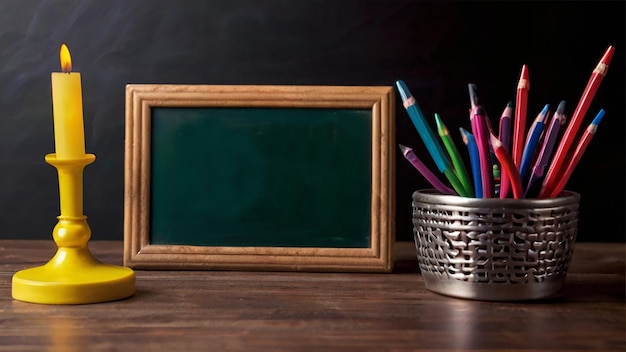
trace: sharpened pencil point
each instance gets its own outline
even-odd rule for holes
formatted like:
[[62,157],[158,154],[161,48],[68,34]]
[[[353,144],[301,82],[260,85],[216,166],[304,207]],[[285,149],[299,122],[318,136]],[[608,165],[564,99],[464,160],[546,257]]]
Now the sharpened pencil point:
[[521,79],[528,79],[529,74],[528,72],[528,68],[526,64],[525,63],[522,67],[521,73],[520,76]]
[[462,139],[465,144],[468,144],[469,140],[469,137],[472,136],[471,132],[470,132],[462,127],[460,127],[459,130],[462,136]]
[[502,142],[494,135],[491,132],[490,134],[490,139],[491,143],[494,148],[495,149],[499,148],[502,146]]
[[600,64],[606,65],[608,66],[609,65],[613,55],[614,51],[615,48],[613,46],[609,46],[605,52],[603,56],[600,61]]
[[446,129],[438,113],[435,113],[434,116],[435,116],[435,120],[439,136],[446,133]]
[[560,115],[564,114],[565,107],[566,103],[564,100],[562,100],[557,107],[556,113]]
[[469,82],[468,87],[469,94],[471,106],[472,108],[478,105],[479,105],[479,103],[477,95],[477,86],[474,84]]
[[522,89],[528,90],[530,89],[529,80],[529,75],[527,66],[524,64],[521,71],[520,77],[517,88],[519,90],[524,90]]
[[600,110],[596,116],[591,123],[591,125],[597,126],[601,121],[605,113],[606,112],[602,109],[600,109]]
[[396,83],[396,85],[402,100],[404,102],[411,97],[411,93],[409,92],[408,88],[405,83],[401,80],[397,80]]

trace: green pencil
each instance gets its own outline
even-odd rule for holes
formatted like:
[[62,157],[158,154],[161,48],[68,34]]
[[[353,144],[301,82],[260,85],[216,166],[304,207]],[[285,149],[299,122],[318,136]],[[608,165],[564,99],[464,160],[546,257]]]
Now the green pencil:
[[452,169],[450,168],[449,168],[444,171],[444,174],[450,182],[452,186],[457,192],[460,196],[467,197],[472,197],[472,195],[467,192]]
[[466,169],[462,160],[459,152],[451,137],[447,128],[441,119],[439,114],[435,113],[435,118],[438,132],[449,155],[452,162],[454,174],[455,174],[466,192],[470,197],[474,197],[474,191],[472,186]]

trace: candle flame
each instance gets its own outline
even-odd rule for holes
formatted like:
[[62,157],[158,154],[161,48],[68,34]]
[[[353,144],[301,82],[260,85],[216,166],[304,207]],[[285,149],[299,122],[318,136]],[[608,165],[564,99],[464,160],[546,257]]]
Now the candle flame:
[[72,69],[71,56],[68,48],[66,44],[62,44],[61,48],[60,49],[60,56],[61,68],[63,72],[70,72]]

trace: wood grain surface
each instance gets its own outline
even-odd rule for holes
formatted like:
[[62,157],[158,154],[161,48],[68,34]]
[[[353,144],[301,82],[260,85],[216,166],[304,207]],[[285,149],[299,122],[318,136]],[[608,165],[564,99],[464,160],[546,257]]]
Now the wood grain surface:
[[[562,295],[550,300],[512,303],[472,301],[438,295],[427,290],[419,273],[412,243],[397,243],[395,268],[392,273],[321,273],[222,271],[136,271],[136,295],[121,301],[84,305],[40,305],[13,300],[11,296],[11,278],[16,271],[45,263],[55,254],[56,247],[53,241],[0,240],[0,351],[347,351],[572,351],[576,350],[625,351],[625,245],[621,243],[578,243]],[[123,245],[122,241],[95,241],[90,243],[92,254],[105,263],[122,265]]]

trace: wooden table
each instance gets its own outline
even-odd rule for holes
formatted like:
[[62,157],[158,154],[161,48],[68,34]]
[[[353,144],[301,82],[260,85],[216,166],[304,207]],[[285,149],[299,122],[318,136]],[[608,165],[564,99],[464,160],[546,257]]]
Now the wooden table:
[[[385,274],[210,271],[136,271],[136,295],[121,301],[83,305],[40,305],[13,300],[11,296],[11,278],[16,271],[45,263],[55,254],[56,246],[53,241],[0,240],[0,351],[224,351],[235,350],[258,351],[405,351],[413,350],[450,351],[482,350],[547,351],[624,351],[626,347],[625,312],[625,243],[577,243],[563,293],[557,298],[540,302],[508,303],[473,301],[442,296],[426,290],[418,269],[412,243],[397,243],[395,272]],[[91,241],[90,248],[94,256],[106,263],[122,265],[123,242]]]

